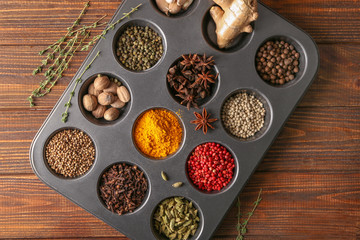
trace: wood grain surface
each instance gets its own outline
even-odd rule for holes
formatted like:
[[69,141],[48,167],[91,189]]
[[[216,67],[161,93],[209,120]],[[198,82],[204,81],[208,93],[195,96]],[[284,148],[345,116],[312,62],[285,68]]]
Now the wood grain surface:
[[[263,192],[261,202],[249,224],[246,239],[341,239],[360,240],[360,0],[264,0],[263,2],[308,32],[318,44],[320,53],[320,70],[317,78],[289,120],[239,197],[243,214],[250,210],[260,188]],[[29,161],[29,147],[34,136],[87,54],[81,53],[75,57],[68,71],[48,96],[36,102],[37,108],[29,108],[26,98],[42,78],[31,76],[32,69],[38,65],[41,59],[37,52],[59,38],[78,15],[85,1],[23,0],[0,0],[0,239],[128,239],[121,234],[46,186],[32,172]],[[105,14],[108,21],[122,1],[116,0],[93,0],[83,23],[89,23]],[[234,204],[212,239],[216,240],[236,239],[237,208]]]

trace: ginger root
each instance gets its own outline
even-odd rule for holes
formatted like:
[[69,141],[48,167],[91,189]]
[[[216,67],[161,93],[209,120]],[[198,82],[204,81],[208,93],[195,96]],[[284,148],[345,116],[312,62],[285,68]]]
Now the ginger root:
[[217,45],[218,43],[219,48],[225,48],[230,46],[233,40],[243,32],[249,33],[253,31],[250,23],[258,18],[257,5],[257,0],[212,0],[220,6],[214,6],[210,9],[210,13],[216,25]]
[[159,9],[167,15],[172,14],[176,14],[180,12],[182,10],[187,10],[190,5],[192,4],[193,0],[156,0],[156,3]]

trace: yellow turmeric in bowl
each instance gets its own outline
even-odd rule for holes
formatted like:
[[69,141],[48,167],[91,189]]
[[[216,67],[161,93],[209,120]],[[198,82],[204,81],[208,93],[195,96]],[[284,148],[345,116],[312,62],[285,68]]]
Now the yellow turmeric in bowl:
[[182,128],[176,116],[168,110],[158,108],[160,109],[151,109],[142,114],[137,120],[133,132],[134,140],[135,144],[142,153],[152,158],[163,158],[171,154],[175,153],[178,149],[180,145],[182,138]]

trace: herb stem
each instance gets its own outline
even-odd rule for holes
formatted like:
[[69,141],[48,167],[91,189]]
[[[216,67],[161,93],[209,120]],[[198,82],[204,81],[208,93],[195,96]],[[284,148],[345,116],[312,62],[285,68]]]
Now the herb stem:
[[64,62],[64,67],[62,68],[61,69],[57,76],[57,78],[52,82],[51,83],[50,87],[46,90],[50,90],[46,92],[48,92],[52,89],[57,81],[62,77],[62,73],[68,68],[68,65],[73,57],[75,53],[79,48],[81,46],[82,46],[83,41],[89,37],[90,33],[88,32],[85,36],[85,37],[81,39],[80,43],[78,45],[74,50],[70,52],[70,56],[68,60]]
[[43,55],[46,51],[52,48],[54,49],[54,51],[55,53],[57,49],[59,49],[63,42],[64,42],[65,38],[72,35],[72,32],[75,26],[79,25],[81,19],[84,15],[86,11],[86,10],[90,5],[90,1],[87,1],[84,5],[83,9],[82,10],[77,18],[70,27],[67,28],[67,33],[61,38],[54,43],[50,45],[45,49],[39,52],[39,55]]
[[71,105],[71,101],[73,96],[75,95],[75,91],[77,87],[78,83],[79,83],[83,80],[81,79],[85,72],[90,68],[92,64],[95,60],[100,54],[100,52],[99,50],[92,60],[85,68],[84,70],[78,78],[76,79],[75,84],[72,91],[70,93],[70,97],[67,103],[65,103],[65,108],[66,106],[64,113],[63,112],[61,121],[65,123],[67,120],[69,115],[68,111]]
[[239,196],[237,199],[237,206],[238,210],[237,217],[237,224],[236,228],[238,233],[238,235],[236,239],[237,240],[242,240],[243,238],[241,234],[241,226],[242,228],[241,219],[241,204]]
[[72,34],[82,31],[93,28],[99,27],[107,24],[107,22],[106,22],[99,24],[100,21],[104,19],[107,15],[106,14],[100,18],[96,21],[94,22],[90,25],[85,25],[78,29],[71,32],[69,33]]
[[[59,78],[64,69],[64,64],[66,67],[67,60],[66,62],[67,56],[71,54],[75,43],[77,42],[78,38],[78,33],[74,38],[69,41],[63,50],[67,49],[69,46],[69,49],[64,55],[60,54],[59,55],[52,65],[50,66],[48,71],[46,73],[45,71],[46,80],[43,80],[40,84],[40,85],[32,94],[33,97],[41,97],[47,94],[49,91],[46,87],[57,74],[57,79],[53,81],[56,82]],[[59,64],[59,65],[55,71],[52,70],[55,66],[57,62],[59,62],[61,58],[63,58]],[[45,90],[46,91],[41,93],[41,90]]]
[[261,197],[262,189],[260,189],[257,199],[253,204],[254,205],[251,211],[247,214],[248,216],[246,220],[245,219],[243,223],[241,223],[241,217],[240,200],[238,196],[238,200],[237,204],[238,208],[238,212],[237,216],[238,220],[236,228],[237,228],[238,234],[236,240],[243,240],[245,235],[247,231],[247,225],[254,213],[256,209],[260,203],[262,199]]

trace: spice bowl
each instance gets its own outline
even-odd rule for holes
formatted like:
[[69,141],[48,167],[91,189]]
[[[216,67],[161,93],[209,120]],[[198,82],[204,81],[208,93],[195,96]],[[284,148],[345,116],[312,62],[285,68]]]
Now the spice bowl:
[[[108,31],[105,38],[99,40],[81,66],[34,138],[30,150],[30,157],[33,170],[43,182],[76,204],[127,236],[132,239],[168,239],[157,233],[154,224],[154,214],[159,204],[164,200],[176,196],[190,201],[196,207],[199,219],[197,230],[190,239],[210,239],[243,188],[315,78],[319,64],[319,57],[316,44],[306,33],[271,10],[260,2],[258,6],[259,17],[253,25],[254,31],[249,34],[243,34],[230,48],[223,50],[215,46],[215,26],[208,12],[214,2],[207,0],[195,0],[186,12],[168,17],[157,9],[153,0],[133,0],[123,2],[109,24],[115,23],[131,8],[141,3],[139,10],[133,13],[130,19],[126,18]],[[199,103],[199,109],[182,105],[168,83],[167,75],[171,67],[179,61],[179,57],[187,54],[213,56],[215,63],[213,74],[219,74],[210,95]],[[94,144],[95,152],[94,162],[87,172],[76,178],[58,176],[51,169],[46,158],[45,150],[50,138],[64,129],[76,129],[86,133]],[[108,210],[100,192],[102,175],[114,165],[119,163],[125,163],[141,170],[147,181],[147,188],[141,204],[127,213]],[[134,134],[135,124],[146,111],[151,109],[163,109],[170,112],[172,117],[176,119],[179,127],[176,133],[182,132],[177,150],[165,157],[154,158],[142,153],[135,143]],[[187,171],[187,162],[195,148],[204,143],[222,144],[232,156],[234,165],[224,165],[225,170],[232,168],[233,173],[230,181],[224,180],[225,186],[218,190],[212,189],[209,193],[201,190],[194,185]],[[126,68],[119,60],[117,50],[119,37],[127,28],[135,25],[149,27],[160,36],[162,43],[162,54],[158,61],[148,69],[137,71]],[[82,105],[82,100],[90,85],[99,73],[118,79],[129,91],[130,100],[122,111],[118,119],[112,122],[96,119]],[[299,70],[292,80],[282,85],[273,85],[263,80],[257,71],[256,58],[259,48],[269,40],[282,40],[291,43],[300,55],[296,59]],[[227,129],[221,117],[223,107],[233,95],[247,92],[257,107],[259,115],[258,129],[252,130],[253,135],[245,138],[234,137]],[[205,134],[201,131],[194,131],[195,125],[189,122],[194,120],[194,112],[201,113],[204,107],[217,121],[212,123],[215,129],[211,129]],[[84,81],[78,83],[66,123],[61,122],[62,113],[77,80],[81,76]],[[167,173],[168,179],[164,180],[161,172]],[[114,175],[121,175],[123,170],[119,169]],[[86,68],[91,61],[91,68]],[[191,220],[197,221],[196,217]]]
[[[260,52],[260,48],[264,46],[266,42],[272,41],[270,42],[283,41],[293,46],[294,46],[295,50],[299,53],[300,56],[298,60],[299,64],[298,65],[299,70],[298,71],[295,75],[294,79],[281,85],[275,85],[263,79],[258,72],[259,77],[265,82],[272,86],[277,87],[289,87],[297,83],[302,77],[306,70],[305,68],[307,65],[306,61],[307,57],[306,52],[305,52],[301,43],[290,37],[286,36],[281,36],[277,35],[279,36],[272,36],[263,41],[260,45],[257,51],[258,54]],[[255,56],[255,67],[257,63]]]
[[[206,41],[208,45],[217,50],[224,53],[229,53],[237,51],[246,47],[251,41],[254,34],[254,31],[250,33],[242,33],[235,39],[233,41],[230,46],[226,48],[220,49],[217,44],[216,41],[217,38],[215,33],[216,27],[215,23],[210,15],[210,8],[206,12],[203,18],[202,23],[202,31],[203,37]],[[250,25],[254,28],[255,28],[255,26],[256,22],[252,22]]]
[[[265,135],[267,131],[270,127],[272,122],[272,107],[267,98],[263,94],[256,90],[252,89],[238,89],[228,95],[225,99],[223,103],[219,114],[222,128],[226,131],[225,132],[238,141],[244,141],[248,142],[254,141],[260,138]],[[245,93],[250,96],[254,96],[254,98],[259,100],[265,110],[264,122],[260,130],[256,131],[253,136],[248,137],[244,138],[236,136],[229,131],[229,129],[225,126],[222,115],[223,115],[223,111],[225,103],[232,97],[240,93]]]
[[[184,124],[180,117],[175,113],[167,108],[156,107],[154,108],[150,108],[142,112],[136,119],[132,127],[132,140],[133,144],[139,153],[146,158],[151,160],[158,161],[164,160],[172,158],[181,150],[184,143],[185,138],[186,138],[185,134],[186,132],[184,126]],[[156,110],[164,111],[170,114],[177,123],[179,124],[179,128],[181,128],[181,138],[177,147],[174,151],[164,156],[156,157],[158,156],[152,156],[146,153],[141,149],[137,143],[136,136],[136,129],[140,119],[142,119],[144,115],[150,111],[158,111]]]
[[[198,191],[203,194],[214,195],[218,195],[223,193],[232,188],[232,187],[238,176],[239,161],[234,153],[226,144],[222,143],[216,142],[216,144],[220,144],[220,146],[224,147],[231,155],[234,161],[234,166],[231,172],[232,173],[231,177],[232,177],[230,181],[224,186],[219,190],[206,191],[199,188],[193,181],[189,175],[189,166],[188,166],[191,155],[192,155],[197,147],[205,144],[208,142],[205,142],[201,143],[195,147],[193,149],[189,154],[186,160],[185,169],[187,180],[191,185],[192,187]],[[219,176],[216,177],[219,178]]]
[[[121,162],[117,162],[112,164],[105,169],[104,170],[99,177],[98,182],[98,198],[104,207],[106,209],[114,214],[118,215],[118,214],[115,209],[110,209],[103,198],[102,191],[103,191],[101,187],[103,183],[103,175],[104,177],[106,173],[108,173],[111,168],[118,165],[125,164],[129,166],[131,168],[135,166],[141,173],[143,173],[147,186],[149,183],[148,177],[145,171],[134,164],[128,161],[123,161]],[[143,196],[141,200],[141,202],[136,208],[131,211],[126,212],[119,214],[120,216],[129,215],[136,213],[136,212],[141,210],[141,208],[145,205],[148,200],[149,196],[149,189],[148,189]],[[110,178],[108,174],[105,178],[109,181],[119,180],[120,176],[115,176],[114,178]],[[116,187],[109,189],[112,191],[117,191]],[[131,179],[131,181],[135,181],[134,182],[138,181],[138,179]],[[135,187],[137,186],[133,186],[131,187]],[[110,207],[113,207],[114,203],[113,205]]]
[[[151,215],[151,220],[150,218],[151,224],[152,232],[156,240],[167,240],[168,238],[161,234],[159,232],[154,225],[155,222],[154,217],[155,213],[159,210],[159,205],[164,202],[164,201],[170,199],[177,198],[180,196],[170,196],[169,198],[163,199],[159,202],[154,210]],[[203,218],[201,209],[200,209],[198,204],[190,198],[183,198],[187,201],[192,203],[194,207],[198,212],[199,219],[198,226],[195,232],[189,239],[197,239],[198,237],[201,233],[203,229]]]
[[[113,43],[113,53],[116,60],[123,68],[129,71],[137,72],[150,71],[154,68],[159,64],[160,64],[166,53],[167,49],[166,50],[167,44],[166,38],[160,27],[153,22],[147,19],[138,19],[134,20],[131,20],[121,26],[115,35]],[[162,54],[160,58],[155,64],[148,68],[144,70],[133,70],[127,67],[120,61],[118,56],[119,52],[117,51],[118,43],[120,40],[120,38],[129,27],[147,27],[154,31],[162,40],[163,53]],[[134,38],[130,40],[132,41],[137,40]],[[135,49],[135,47],[134,46],[131,50]]]
[[[68,127],[64,127],[59,129],[50,134],[45,143],[43,150],[43,157],[44,163],[47,168],[48,172],[49,172],[54,176],[63,180],[70,180],[79,178],[84,177],[90,172],[95,164],[96,160],[96,147],[93,140],[88,134],[77,128]],[[52,168],[59,164],[57,162],[53,162],[53,167],[50,166],[50,163],[48,162],[48,158],[47,154],[48,152],[48,148],[49,146],[51,152],[57,151],[56,152],[55,154],[61,154],[61,150],[59,149],[59,145],[63,142],[64,138],[58,138],[59,140],[53,139],[56,137],[60,134],[65,132],[67,131],[77,131],[85,135],[91,143],[92,147],[93,145],[94,153],[93,160],[91,164],[86,171],[76,176],[68,177],[55,170],[56,169]],[[72,166],[63,170],[65,170],[65,172],[74,170],[70,168],[74,167],[76,166]],[[63,135],[75,135],[70,133],[66,134]],[[55,141],[53,142],[51,147],[50,145],[51,141]]]
[[[213,76],[215,83],[210,86],[208,92],[204,98],[200,97],[199,98],[197,102],[199,107],[200,107],[206,104],[211,101],[217,93],[219,89],[221,82],[221,78],[220,73],[216,65],[216,64],[209,70],[209,74]],[[172,63],[166,75],[166,83],[167,89],[169,93],[175,102],[176,101],[179,105],[185,105],[180,103],[186,99],[179,97],[179,92],[175,91],[173,87],[172,88],[170,82],[171,78],[170,69],[176,67],[180,68],[179,65],[182,60],[183,62],[183,57],[179,57]],[[191,53],[189,54],[183,54],[183,56],[192,57]],[[202,57],[205,55],[198,55]],[[178,68],[177,72],[180,72]]]
[[99,72],[89,77],[82,85],[79,91],[78,98],[79,109],[85,118],[92,123],[96,125],[105,126],[115,124],[123,120],[127,115],[131,108],[131,104],[132,104],[131,100],[127,103],[121,108],[119,108],[119,112],[120,112],[119,116],[116,120],[112,121],[108,121],[101,117],[102,118],[95,118],[92,112],[88,111],[84,108],[82,98],[83,100],[84,95],[88,94],[88,91],[90,84],[93,84],[95,79],[99,74],[111,78],[116,79],[121,85],[126,87],[129,91],[131,97],[131,89],[130,89],[128,84],[121,78],[110,73]]

